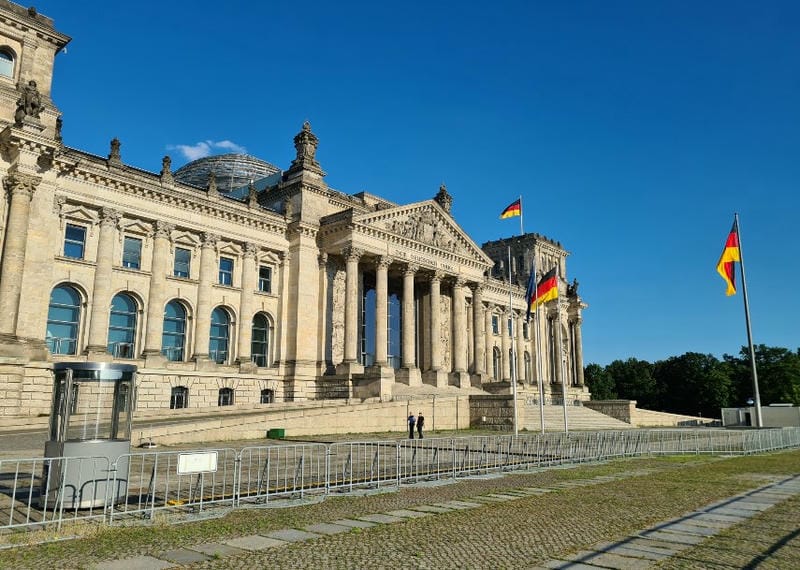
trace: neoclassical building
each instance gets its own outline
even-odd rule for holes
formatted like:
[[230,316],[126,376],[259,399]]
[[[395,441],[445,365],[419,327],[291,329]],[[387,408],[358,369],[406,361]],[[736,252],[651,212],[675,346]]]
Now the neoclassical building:
[[[341,398],[391,398],[399,386],[509,393],[512,376],[521,389],[535,390],[541,377],[546,397],[589,399],[583,383],[580,329],[584,305],[566,276],[566,249],[537,233],[478,246],[459,226],[451,212],[452,198],[444,186],[428,200],[402,205],[365,192],[350,194],[329,187],[316,154],[319,141],[307,122],[294,139],[296,157],[285,170],[248,155],[225,155],[200,159],[173,172],[169,156],[155,173],[125,164],[118,139],[111,142],[107,158],[68,147],[61,137],[62,117],[50,95],[54,57],[69,41],[45,15],[0,0],[0,168],[5,198],[0,204],[0,415],[35,415],[49,412],[54,361],[111,361],[137,364],[139,409],[161,410],[269,404],[278,402]],[[533,258],[539,268],[557,267],[560,297],[539,311],[539,319],[525,322],[525,287]]]

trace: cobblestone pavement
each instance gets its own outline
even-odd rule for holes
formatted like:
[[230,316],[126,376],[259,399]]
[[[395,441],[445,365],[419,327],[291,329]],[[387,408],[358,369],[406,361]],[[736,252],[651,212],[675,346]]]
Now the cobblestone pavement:
[[[173,526],[101,530],[97,535],[69,542],[0,551],[0,568],[87,568],[108,569],[185,567],[198,568],[493,568],[584,567],[577,560],[587,552],[606,549],[659,524],[745,492],[780,482],[800,472],[800,451],[759,456],[724,459],[702,458],[641,459],[470,480],[446,485],[405,488],[398,492],[365,496],[333,498],[318,504],[292,508],[242,510],[217,520]],[[707,553],[706,543],[727,552],[731,543],[739,546],[736,560],[747,558],[743,565],[718,565],[725,568],[745,567],[748,561],[766,557],[765,567],[797,568],[783,564],[788,551],[797,554],[798,501],[786,490],[770,495],[783,501],[761,512],[754,507],[732,527],[707,540],[703,530],[695,531],[702,541],[698,549],[685,542],[681,551],[659,563],[670,568],[711,568],[721,556]],[[738,544],[735,537],[753,524],[769,525],[770,532]],[[657,556],[643,556],[614,567],[638,568],[655,564]],[[661,545],[654,541],[650,548],[658,554]],[[621,562],[610,558],[603,565]]]

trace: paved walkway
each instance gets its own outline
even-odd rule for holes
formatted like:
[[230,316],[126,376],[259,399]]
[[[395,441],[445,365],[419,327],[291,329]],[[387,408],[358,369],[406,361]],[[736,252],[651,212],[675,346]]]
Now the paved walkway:
[[[529,487],[471,497],[467,500],[451,500],[315,524],[229,539],[218,543],[204,543],[163,552],[156,556],[141,556],[99,563],[91,567],[97,570],[161,569],[187,565],[219,562],[234,567],[247,567],[249,557],[259,552],[287,547],[292,544],[323,540],[331,536],[384,525],[390,525],[462,510],[479,509],[488,504],[513,501],[558,490],[604,483],[646,474],[647,469],[582,480],[566,481],[547,487]],[[561,559],[553,559],[536,568],[559,568],[580,569],[613,568],[637,570],[647,568],[698,544],[724,530],[800,493],[800,476],[794,476],[727,499],[645,529],[623,540],[613,543],[599,543],[589,550]],[[476,568],[481,565],[475,560]]]

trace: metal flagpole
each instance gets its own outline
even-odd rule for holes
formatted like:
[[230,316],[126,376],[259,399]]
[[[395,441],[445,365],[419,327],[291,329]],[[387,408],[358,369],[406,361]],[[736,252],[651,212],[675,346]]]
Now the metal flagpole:
[[519,195],[520,211],[520,236],[524,236],[523,221],[523,216],[522,199],[522,195]]
[[[539,317],[539,307],[537,306],[534,313],[534,335],[536,366],[537,386],[539,394],[539,408],[541,432],[545,433],[544,410],[544,395],[542,373],[539,327],[540,320]],[[536,299],[537,282],[536,267],[536,256],[534,247],[532,270],[532,277],[534,285],[533,290],[533,299]],[[531,300],[529,299],[526,301],[530,304]]]
[[754,350],[752,338],[747,289],[745,274],[744,258],[742,250],[742,241],[739,226],[739,220],[738,213],[735,213],[735,224],[738,243],[740,267],[742,279],[742,287],[747,334],[751,365],[753,389],[753,395],[756,417],[756,427],[760,428],[763,427],[762,414],[758,383],[757,370]]
[[[516,360],[514,348],[513,328],[513,302],[511,278],[511,249],[509,244],[508,249],[508,273],[509,295],[509,316],[511,323],[511,329],[509,333],[511,348],[510,377],[512,387],[513,409],[513,418],[514,436],[518,435],[517,395],[516,384],[515,366]],[[503,323],[503,326],[507,326],[507,323]]]
[[[560,300],[560,296],[556,298],[557,306],[557,332],[558,344],[556,357],[560,360],[558,364],[560,368],[561,375],[562,398],[564,421],[564,427],[565,433],[568,433],[567,397],[567,380],[564,365],[564,360],[562,357],[562,345],[563,341],[562,336]],[[556,286],[558,286],[558,278],[557,280]]]

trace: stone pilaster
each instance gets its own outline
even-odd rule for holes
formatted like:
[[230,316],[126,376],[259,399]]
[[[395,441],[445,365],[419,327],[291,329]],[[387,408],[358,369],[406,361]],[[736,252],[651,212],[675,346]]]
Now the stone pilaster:
[[202,238],[199,281],[198,288],[197,311],[195,316],[194,345],[193,361],[199,362],[209,361],[210,330],[212,303],[212,287],[218,278],[217,255],[216,249],[218,236],[210,233],[203,233]]
[[577,386],[584,388],[584,366],[582,350],[582,333],[581,331],[582,319],[578,318],[573,321],[573,338],[575,349],[574,359],[575,357],[576,382]]
[[453,288],[453,371],[450,378],[450,383],[463,388],[470,385],[469,375],[467,371],[467,326],[466,317],[465,282],[463,278],[458,278],[455,282]]
[[95,359],[108,358],[107,338],[112,294],[113,248],[116,238],[117,227],[122,214],[118,211],[110,208],[102,208],[100,218],[100,228],[93,288],[92,308],[86,353]]
[[485,357],[487,376],[496,381],[500,381],[500,378],[494,378],[493,355],[494,341],[492,327],[492,304],[487,302],[487,306],[484,311],[484,325]]
[[157,365],[164,360],[161,356],[161,341],[163,330],[163,321],[166,290],[166,275],[169,270],[171,234],[175,225],[161,221],[157,221],[155,229],[153,254],[147,310],[147,323],[143,355],[148,361],[146,366]]
[[416,365],[416,329],[414,309],[414,285],[415,275],[418,269],[417,265],[408,263],[403,274],[402,321],[402,368],[395,373],[398,380],[411,386],[418,386],[422,384],[420,372]]
[[528,372],[525,367],[525,353],[526,343],[525,343],[523,327],[524,312],[517,315],[515,331],[517,336],[516,339],[517,342],[516,346],[517,372],[516,379],[519,384],[530,379],[526,377]]
[[245,242],[241,273],[241,285],[240,308],[238,338],[238,355],[237,362],[240,366],[240,371],[254,371],[258,367],[251,361],[252,339],[252,328],[255,292],[257,285],[257,268],[256,257],[258,250],[258,245]]
[[376,259],[375,267],[376,269],[376,304],[375,317],[376,321],[375,326],[375,353],[376,351],[375,364],[378,366],[388,366],[388,340],[387,336],[388,324],[388,268],[392,261],[391,257],[381,256]]
[[501,357],[503,381],[510,381],[511,377],[511,366],[510,355],[511,341],[508,329],[508,320],[510,317],[510,313],[506,309],[500,317],[501,349]]
[[11,195],[3,248],[2,269],[0,281],[0,335],[15,335],[16,331],[28,233],[31,200],[42,178],[17,172],[10,172],[3,181],[5,189]]

